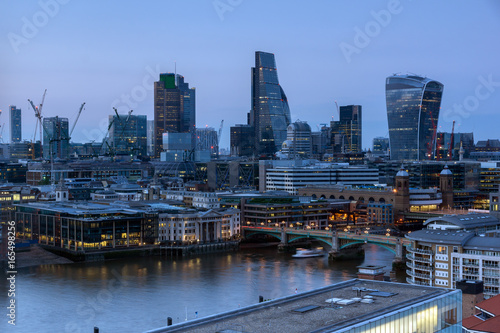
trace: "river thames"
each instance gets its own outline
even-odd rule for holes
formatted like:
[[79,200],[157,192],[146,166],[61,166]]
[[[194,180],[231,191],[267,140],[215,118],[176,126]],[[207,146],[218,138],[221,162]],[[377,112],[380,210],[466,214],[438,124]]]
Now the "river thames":
[[145,257],[90,263],[79,263],[59,265],[49,265],[20,269],[16,277],[16,327],[7,324],[8,288],[7,280],[3,279],[0,301],[4,313],[0,332],[39,332],[92,333],[94,326],[100,327],[100,333],[121,332],[142,332],[167,325],[167,317],[172,317],[174,323],[214,314],[257,303],[260,295],[267,300],[309,290],[356,277],[357,265],[369,264],[386,266],[386,276],[389,273],[394,255],[388,251],[373,245],[365,245],[365,259],[340,262],[329,262],[327,257],[294,259],[290,254],[280,254],[275,247],[242,249],[237,252],[201,255],[187,258]]

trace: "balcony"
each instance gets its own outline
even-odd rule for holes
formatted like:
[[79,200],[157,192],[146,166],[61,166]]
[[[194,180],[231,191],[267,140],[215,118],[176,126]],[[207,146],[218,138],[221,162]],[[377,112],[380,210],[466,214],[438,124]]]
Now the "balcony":
[[473,268],[479,267],[479,266],[478,262],[477,264],[475,263],[463,263],[462,266],[465,267],[475,267]]
[[428,259],[421,257],[417,257],[412,254],[407,254],[406,257],[407,259],[419,262],[429,263],[432,264],[433,262],[432,258]]
[[499,265],[491,264],[487,264],[483,263],[483,267],[488,268],[498,269],[500,268]]
[[431,286],[431,282],[429,281],[430,282],[421,281],[417,281],[411,278],[406,278],[406,282],[410,284],[426,286]]
[[430,250],[426,250],[418,248],[407,248],[407,251],[413,253],[424,254],[429,255],[433,255],[433,252]]
[[431,272],[434,271],[434,267],[430,266],[427,266],[415,264],[411,262],[407,261],[406,263],[407,267]]
[[411,276],[421,278],[421,279],[432,280],[433,277],[432,274],[423,274],[414,272],[410,270],[406,270],[406,273]]

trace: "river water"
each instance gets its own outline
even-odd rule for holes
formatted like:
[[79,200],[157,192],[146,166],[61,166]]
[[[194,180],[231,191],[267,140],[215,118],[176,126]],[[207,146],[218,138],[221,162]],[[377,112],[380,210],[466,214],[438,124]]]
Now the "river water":
[[145,257],[93,263],[81,263],[32,267],[19,270],[16,276],[16,327],[7,324],[8,286],[6,279],[0,284],[0,304],[3,312],[0,327],[0,332],[41,332],[92,333],[94,326],[100,327],[100,333],[121,332],[141,332],[167,325],[167,317],[172,317],[174,323],[205,316],[257,303],[260,295],[267,300],[309,290],[356,277],[357,266],[363,264],[384,265],[388,275],[394,255],[385,249],[369,244],[365,246],[365,259],[345,262],[329,262],[327,257],[295,259],[289,254],[279,254],[275,247],[243,249],[237,252],[218,254],[208,254],[187,258]]

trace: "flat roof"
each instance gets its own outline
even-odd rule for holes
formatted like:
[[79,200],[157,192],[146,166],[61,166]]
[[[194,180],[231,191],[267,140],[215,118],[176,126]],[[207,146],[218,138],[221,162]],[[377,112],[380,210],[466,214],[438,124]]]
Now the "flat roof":
[[[280,298],[223,313],[218,314],[149,331],[150,333],[173,332],[258,332],[263,333],[288,332],[330,332],[339,330],[400,309],[456,291],[449,289],[370,280],[353,279],[310,291]],[[350,299],[358,297],[363,298],[374,300],[365,303],[358,301],[348,305]],[[341,303],[331,303],[326,301],[332,299]]]

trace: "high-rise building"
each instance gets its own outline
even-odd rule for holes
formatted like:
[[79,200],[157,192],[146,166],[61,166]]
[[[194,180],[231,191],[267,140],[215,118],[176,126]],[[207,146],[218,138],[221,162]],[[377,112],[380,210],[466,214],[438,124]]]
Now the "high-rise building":
[[184,77],[178,74],[170,73],[163,73],[154,85],[154,133],[155,157],[159,157],[162,150],[163,133],[169,132],[176,133],[192,133],[192,146],[194,145],[195,127],[196,120],[195,95],[195,88],[189,88],[189,84],[184,82]]
[[286,140],[287,132],[287,128],[291,121],[291,118],[287,98],[279,83],[278,78],[274,54],[258,51],[255,54],[255,67],[252,68],[252,102],[249,120],[249,124],[254,128],[255,136],[255,152],[260,155],[272,155],[280,149],[282,144]]
[[55,117],[49,117],[43,118],[43,157],[46,159],[50,159],[52,154],[53,158],[67,159],[69,154],[69,145],[68,118],[61,118],[57,116]]
[[372,153],[376,155],[384,155],[388,152],[389,148],[389,139],[387,138],[381,137],[377,137],[373,139],[373,142]]
[[230,142],[231,156],[251,156],[255,153],[254,148],[255,139],[254,138],[254,129],[252,126],[248,125],[237,124],[237,125],[230,127]]
[[362,148],[362,107],[359,105],[349,105],[339,107],[339,121],[331,121],[331,128],[332,132],[331,137],[333,149],[334,152],[343,153],[354,153],[361,152]]
[[443,84],[434,80],[414,75],[394,75],[386,78],[386,97],[387,111],[390,145],[390,157],[394,160],[427,160],[434,158],[436,146],[436,132],[443,89]]
[[131,154],[139,156],[147,156],[147,115],[131,115],[123,114],[121,115],[109,115],[110,128],[108,144],[113,150],[115,154]]
[[17,142],[21,142],[22,138],[21,117],[21,109],[17,109],[16,106],[12,105],[10,107],[10,114],[9,112],[10,120],[10,132],[11,140],[10,140],[12,143]]
[[219,151],[218,134],[214,128],[210,127],[204,128],[196,128],[196,150],[199,151],[209,152],[210,156],[217,157]]
[[147,152],[148,156],[153,156],[154,154],[154,120],[147,120]]
[[281,151],[285,157],[290,158],[295,158],[299,157],[304,158],[308,158],[312,155],[311,129],[307,122],[297,121],[290,124],[287,129],[287,139],[283,142]]

